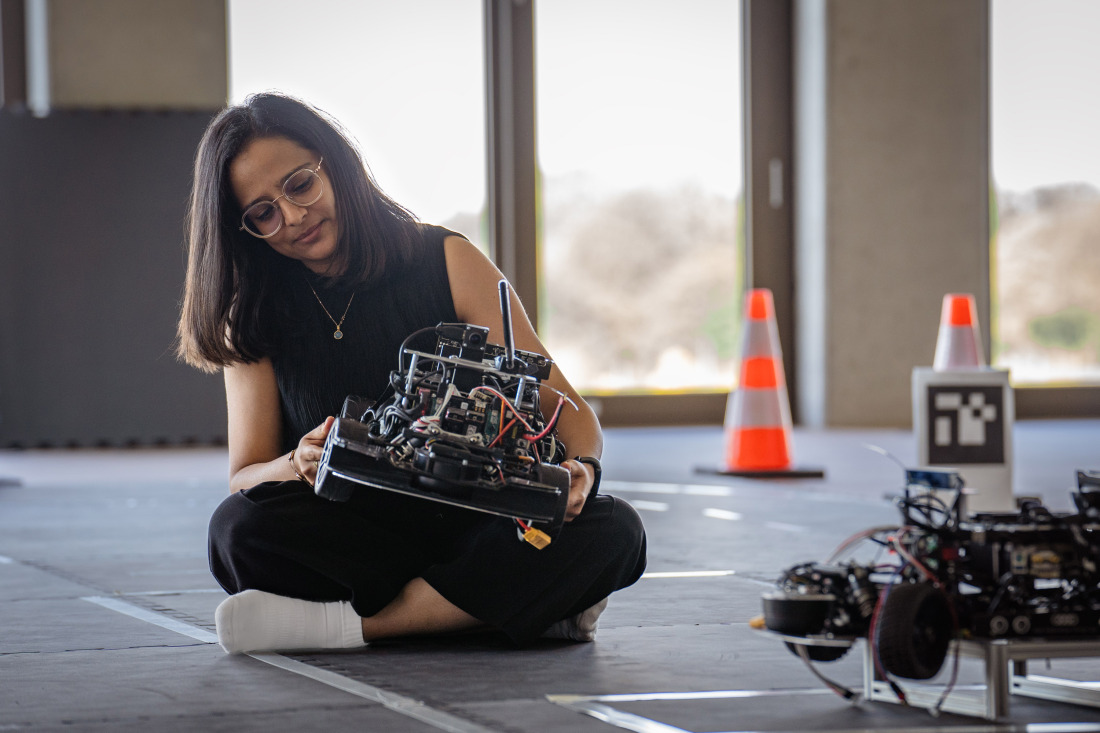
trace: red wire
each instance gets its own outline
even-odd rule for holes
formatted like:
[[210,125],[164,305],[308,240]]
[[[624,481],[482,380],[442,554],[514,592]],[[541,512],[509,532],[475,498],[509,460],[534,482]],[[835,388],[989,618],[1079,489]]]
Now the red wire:
[[943,587],[937,576],[916,559],[915,555],[902,546],[901,538],[908,536],[912,529],[911,527],[902,527],[896,538],[894,537],[893,546],[904,559],[918,569],[919,572],[932,583],[935,588],[942,591]]
[[544,430],[537,435],[525,434],[524,438],[530,441],[535,442],[545,437],[554,427],[559,416],[565,401],[564,397],[560,397],[556,408],[550,420]]
[[508,400],[503,394],[492,388],[483,385],[479,385],[470,390],[471,396],[474,392],[481,391],[486,391],[500,399],[505,407],[506,405],[512,413],[524,426],[529,431],[533,431],[533,428],[526,422],[518,411]]
[[488,446],[488,447],[492,447],[505,435],[508,430],[510,430],[517,420],[514,417],[506,426],[502,428],[498,434]]

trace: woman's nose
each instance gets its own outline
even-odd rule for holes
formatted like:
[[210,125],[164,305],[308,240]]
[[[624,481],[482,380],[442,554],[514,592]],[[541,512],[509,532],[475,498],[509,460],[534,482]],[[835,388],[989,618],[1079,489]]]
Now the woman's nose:
[[279,204],[283,217],[285,223],[290,226],[299,225],[308,213],[308,207],[300,206],[292,202],[286,198],[279,200]]

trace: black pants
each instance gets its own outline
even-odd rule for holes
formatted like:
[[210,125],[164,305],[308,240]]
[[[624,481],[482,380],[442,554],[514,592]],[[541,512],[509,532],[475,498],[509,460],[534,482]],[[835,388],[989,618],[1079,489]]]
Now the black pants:
[[349,600],[360,616],[371,616],[388,604],[409,581],[420,576],[452,604],[521,643],[536,637],[554,622],[577,614],[614,592],[637,581],[646,566],[646,542],[641,520],[632,506],[612,496],[591,496],[579,517],[566,524],[552,543],[542,550],[518,539],[513,520],[369,488],[356,492],[348,503],[319,498],[301,481],[268,482],[227,497],[212,515],[208,537],[211,572],[229,594],[252,588],[313,601]]

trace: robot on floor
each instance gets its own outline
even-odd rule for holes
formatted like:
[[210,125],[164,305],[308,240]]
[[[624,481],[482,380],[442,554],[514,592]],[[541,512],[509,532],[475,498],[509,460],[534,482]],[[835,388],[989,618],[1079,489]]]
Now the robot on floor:
[[1023,501],[1019,512],[967,516],[962,509],[963,483],[957,471],[907,470],[905,491],[897,501],[901,514],[901,525],[867,529],[844,542],[826,563],[808,562],[783,571],[775,590],[763,595],[764,625],[808,663],[838,660],[861,637],[870,644],[877,673],[884,678],[931,679],[942,669],[952,639],[1043,638],[1095,637],[1100,634],[1100,472],[1078,471],[1073,513],[1053,513],[1037,501]]
[[[315,485],[316,494],[335,501],[348,501],[356,491],[381,489],[515,519],[520,537],[541,549],[553,539],[564,521],[571,475],[559,462],[565,457],[564,446],[555,438],[555,425],[568,397],[545,385],[553,364],[545,355],[515,349],[511,322],[509,288],[503,279],[499,285],[505,345],[488,343],[489,328],[462,323],[441,323],[408,336],[398,352],[398,368],[391,373],[388,388],[373,403],[349,395],[324,445]],[[553,391],[558,403],[550,418],[545,419],[539,402],[543,391]],[[410,348],[413,342],[434,335],[436,339],[434,353]]]

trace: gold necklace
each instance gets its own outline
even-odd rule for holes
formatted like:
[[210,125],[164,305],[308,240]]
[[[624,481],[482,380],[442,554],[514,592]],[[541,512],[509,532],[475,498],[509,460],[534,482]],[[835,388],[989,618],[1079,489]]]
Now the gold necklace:
[[336,327],[333,337],[336,341],[342,339],[344,335],[341,328],[349,310],[352,302],[355,296],[355,292],[353,292],[351,297],[339,322],[331,315],[313,287],[307,280],[307,284],[310,288],[318,302],[326,314]]

